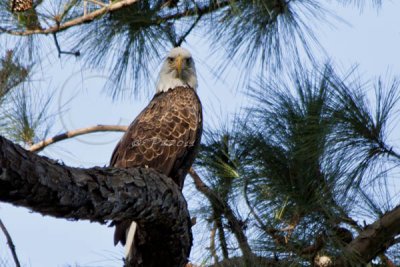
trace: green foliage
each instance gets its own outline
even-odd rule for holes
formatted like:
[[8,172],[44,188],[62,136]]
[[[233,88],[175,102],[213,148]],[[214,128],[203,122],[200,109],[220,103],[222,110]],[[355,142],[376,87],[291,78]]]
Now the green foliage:
[[[240,162],[244,155],[245,151],[239,150],[237,144],[236,133],[226,128],[222,127],[215,131],[205,131],[203,138],[203,144],[201,145],[199,154],[196,160],[195,165],[201,173],[203,177],[207,180],[209,189],[226,205],[234,204],[238,194],[237,187],[237,183],[240,178]],[[207,218],[207,220],[217,233],[214,238],[214,242],[218,241],[221,252],[224,259],[229,258],[229,247],[233,246],[230,241],[232,238],[232,232],[223,209],[218,203],[211,202],[209,206],[203,205],[202,209],[203,213],[202,216]]]
[[[203,37],[212,40],[214,51],[225,51],[225,59],[220,66],[229,67],[235,60],[241,63],[243,75],[247,78],[256,65],[260,78],[247,90],[254,101],[248,108],[246,116],[239,116],[233,126],[206,131],[198,158],[195,163],[213,196],[222,201],[224,205],[213,201],[201,207],[202,215],[212,227],[219,250],[212,255],[216,260],[221,253],[224,260],[238,254],[235,230],[228,216],[228,207],[241,225],[241,230],[247,233],[255,254],[276,259],[285,264],[313,264],[316,254],[305,249],[319,244],[317,252],[333,256],[341,255],[343,247],[351,240],[350,236],[360,230],[357,220],[377,219],[394,206],[388,182],[392,169],[398,167],[400,156],[390,143],[390,125],[397,116],[399,97],[399,82],[396,78],[386,83],[380,78],[369,91],[370,84],[350,79],[354,72],[341,77],[327,64],[322,71],[306,71],[298,66],[302,52],[315,64],[310,47],[318,44],[312,25],[327,21],[329,13],[318,0],[221,0],[194,1],[184,0],[142,0],[97,18],[89,23],[74,27],[57,35],[64,49],[80,50],[84,64],[111,74],[108,87],[113,98],[121,95],[127,81],[134,85],[128,93],[139,94],[154,72],[155,65],[170,47],[184,42],[194,28],[201,32]],[[0,62],[0,89],[1,133],[17,142],[28,145],[43,139],[48,132],[51,118],[48,114],[52,97],[44,99],[25,86],[31,67],[20,64],[27,53],[30,61],[38,58],[33,47],[41,48],[37,41],[31,36],[23,39],[14,52],[8,52]],[[14,34],[23,33],[27,30],[39,30],[46,25],[58,25],[83,16],[83,0],[70,0],[66,1],[36,1],[33,9],[13,14],[4,1],[0,2],[0,31]],[[355,4],[361,8],[367,3],[379,7],[382,1],[338,0],[343,4]],[[88,2],[86,12],[93,12],[110,2],[104,0],[100,6]],[[297,71],[285,77],[285,70],[295,66]],[[376,94],[373,101],[368,101],[372,91]]]
[[25,88],[22,88],[12,95],[12,99],[4,113],[6,123],[1,130],[5,136],[16,142],[29,146],[45,138],[50,128],[51,122],[51,118],[48,111],[51,100],[51,97],[47,98],[42,97],[39,95],[32,92],[32,91],[28,93]]
[[375,108],[367,99],[367,92],[359,85],[354,83],[349,86],[340,81],[337,77],[333,77],[334,82],[332,84],[336,93],[337,92],[334,105],[336,110],[334,116],[337,126],[332,141],[336,145],[335,147],[348,163],[347,168],[351,170],[350,175],[351,180],[360,180],[370,168],[374,166],[379,160],[384,160],[383,156],[389,156],[399,159],[388,144],[386,139],[389,120],[393,119],[400,96],[398,92],[399,82],[396,78],[386,87],[380,78],[374,86],[375,98]]
[[13,51],[8,51],[4,57],[0,61],[0,111],[1,117],[0,130],[1,134],[16,142],[26,145],[30,145],[45,137],[51,123],[48,111],[51,99],[51,97],[46,99],[38,94],[33,90],[28,91],[24,86],[28,80],[32,66],[25,66],[14,59]]
[[203,135],[205,140],[201,146],[200,152],[196,162],[196,165],[204,168],[212,189],[225,201],[228,201],[230,192],[231,192],[235,179],[239,178],[239,173],[240,161],[243,156],[244,151],[239,151],[236,143],[235,136],[232,136],[230,132],[224,130],[221,132],[207,132]]
[[23,66],[13,58],[13,51],[6,51],[6,55],[0,59],[0,99],[3,100],[6,95],[14,88],[26,81],[29,71],[29,67]]
[[[65,50],[80,51],[86,64],[91,67],[111,66],[105,70],[110,76],[110,81],[106,86],[114,97],[120,95],[127,82],[133,85],[128,93],[138,94],[148,80],[160,58],[171,46],[178,45],[185,40],[194,27],[205,33],[204,37],[213,40],[215,51],[226,51],[226,59],[237,59],[242,63],[246,74],[254,70],[255,62],[261,62],[262,70],[257,70],[261,74],[264,70],[281,71],[283,60],[286,66],[298,64],[300,53],[305,52],[312,61],[314,57],[309,48],[318,44],[314,34],[314,30],[308,20],[310,17],[314,18],[313,24],[324,22],[329,14],[317,0],[298,0],[290,1],[278,0],[258,1],[250,0],[230,1],[148,0],[144,0],[97,18],[89,24],[73,27],[66,34],[57,35]],[[34,2],[34,8],[21,13],[11,13],[7,1],[0,3],[4,9],[0,11],[0,31],[10,31],[23,32],[27,30],[39,30],[45,25],[58,25],[83,16],[83,0],[45,1]],[[92,12],[102,7],[87,1],[86,12]],[[32,51],[36,42],[21,42]],[[229,66],[228,60],[223,60],[220,71]],[[360,4],[360,1],[340,1],[338,2]],[[104,5],[108,5],[109,1],[98,1]],[[27,41],[28,37],[20,37]]]
[[[84,58],[90,66],[111,65],[111,80],[109,85],[110,91],[114,97],[122,93],[118,89],[124,86],[126,77],[131,76],[131,80],[134,84],[134,89],[130,93],[139,93],[141,89],[142,81],[149,80],[149,75],[151,72],[151,67],[154,67],[155,59],[159,59],[161,55],[165,54],[166,46],[169,39],[168,33],[169,29],[166,24],[159,24],[158,12],[162,3],[156,3],[149,1],[138,1],[137,3],[124,9],[112,13],[86,27],[77,45],[81,49],[85,49]],[[81,33],[82,29],[77,30]]]
[[248,140],[247,145],[251,153],[249,162],[256,171],[254,180],[258,183],[257,189],[276,201],[275,205],[279,209],[286,200],[287,202],[286,209],[295,205],[300,210],[296,212],[302,213],[303,209],[312,210],[320,210],[321,201],[332,202],[330,194],[333,181],[326,180],[330,175],[323,165],[323,157],[327,149],[327,137],[331,131],[331,113],[328,107],[331,95],[328,89],[328,73],[323,74],[319,81],[315,73],[309,75],[300,73],[293,77],[295,92],[282,81],[260,81],[259,89],[253,88],[253,95],[260,104],[255,108],[250,109],[254,119],[252,130],[244,138]]
[[[290,262],[308,262],[314,258],[306,249],[320,243],[319,252],[331,255],[341,255],[341,250],[351,239],[351,233],[361,229],[351,215],[374,220],[393,207],[390,190],[386,183],[388,171],[399,164],[399,156],[388,143],[387,133],[390,122],[395,118],[399,97],[397,79],[385,84],[379,79],[374,87],[376,106],[367,103],[368,85],[349,81],[352,73],[341,79],[328,64],[322,73],[317,71],[310,72],[300,69],[288,78],[260,78],[249,91],[256,104],[248,108],[246,117],[242,115],[232,131],[220,130],[207,134],[197,164],[203,171],[203,177],[214,192],[234,205],[234,201],[244,190],[244,198],[250,213],[249,226],[255,232],[254,249],[265,255],[273,254]],[[236,217],[246,217],[242,209],[237,211]],[[224,218],[222,214],[214,214],[215,218]],[[227,226],[223,232],[227,233],[231,230]]]
[[37,30],[41,29],[41,25],[40,24],[38,15],[35,9],[30,9],[24,12],[18,12],[17,17],[19,23],[21,27],[26,29],[29,30]]
[[319,45],[313,33],[313,29],[304,21],[304,17],[313,17],[322,22],[325,18],[326,12],[317,1],[308,0],[304,1],[288,1],[278,0],[263,1],[244,0],[232,2],[231,6],[221,13],[217,19],[223,23],[215,29],[215,42],[223,47],[227,46],[227,57],[230,59],[235,58],[243,64],[248,71],[247,73],[251,73],[256,62],[260,62],[264,70],[269,70],[278,71],[282,70],[282,61],[286,64],[296,64],[299,59],[299,52],[305,52],[312,60],[313,56],[310,52],[309,45]]

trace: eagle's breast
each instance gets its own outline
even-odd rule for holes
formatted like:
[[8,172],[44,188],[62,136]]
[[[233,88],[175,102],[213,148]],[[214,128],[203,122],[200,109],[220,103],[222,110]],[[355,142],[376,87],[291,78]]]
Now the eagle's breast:
[[193,89],[186,87],[178,87],[166,92],[158,93],[149,104],[132,123],[114,151],[111,161],[111,166],[123,168],[136,167],[146,167],[153,168],[170,177],[182,188],[185,177],[195,158],[200,141],[202,130],[202,110],[200,101],[196,93]]

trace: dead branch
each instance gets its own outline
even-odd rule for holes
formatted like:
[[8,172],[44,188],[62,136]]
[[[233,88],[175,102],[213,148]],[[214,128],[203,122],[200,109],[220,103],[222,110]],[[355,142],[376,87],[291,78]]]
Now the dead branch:
[[61,48],[58,41],[56,33],[53,33],[54,42],[58,53],[58,56],[60,59],[61,55],[61,54],[72,55],[74,55],[76,57],[80,56],[80,51],[74,51],[76,52],[70,51],[65,51],[61,50]]
[[124,132],[127,130],[128,126],[118,125],[95,125],[97,126],[92,126],[78,129],[69,131],[63,133],[42,141],[32,145],[29,149],[32,152],[38,152],[45,148],[47,146],[66,139],[75,137],[81,135],[98,132]]
[[13,241],[10,234],[9,233],[6,227],[0,218],[0,227],[4,234],[6,238],[7,242],[8,245],[14,261],[16,267],[20,267],[21,266],[17,255],[16,253],[16,249]]
[[22,31],[15,31],[7,29],[3,27],[0,27],[0,31],[13,35],[22,36],[37,34],[50,34],[63,31],[71,27],[87,23],[99,18],[105,14],[114,11],[118,10],[127,6],[129,6],[137,2],[139,0],[122,0],[110,4],[104,7],[82,16],[68,21],[62,24],[57,23],[54,25],[46,29],[38,29]]

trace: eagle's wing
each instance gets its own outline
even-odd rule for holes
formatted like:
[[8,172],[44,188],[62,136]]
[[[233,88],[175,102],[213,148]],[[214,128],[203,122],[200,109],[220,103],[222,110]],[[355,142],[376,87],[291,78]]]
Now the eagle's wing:
[[[115,149],[112,156],[110,164],[112,166],[121,168],[140,167],[146,167],[153,168],[170,177],[182,188],[184,179],[188,171],[194,160],[200,141],[202,129],[202,111],[200,101],[195,91],[189,88],[179,87],[164,93],[156,95],[146,108],[142,111],[129,127],[127,131]],[[115,242],[121,241],[123,244],[125,240],[126,229],[129,223],[121,222],[116,222]]]

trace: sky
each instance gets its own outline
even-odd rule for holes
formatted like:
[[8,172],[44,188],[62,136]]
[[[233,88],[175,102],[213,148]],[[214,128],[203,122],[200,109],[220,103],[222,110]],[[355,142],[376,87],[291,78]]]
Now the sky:
[[[114,247],[112,241],[113,229],[96,223],[70,221],[56,219],[6,204],[0,202],[0,216],[13,238],[22,266],[41,267],[88,266],[122,266],[119,260],[124,255],[122,246]],[[332,24],[321,24],[311,21],[311,27],[315,28],[317,37],[325,51],[317,49],[313,52],[323,61],[328,58],[341,70],[345,71],[358,64],[358,72],[364,80],[372,80],[380,75],[398,75],[400,70],[400,56],[399,52],[400,42],[400,17],[397,13],[400,9],[400,1],[385,1],[382,7],[378,10],[367,5],[362,11],[352,6],[337,6],[334,1],[327,1],[333,15],[340,17],[343,21],[331,19]],[[139,98],[127,97],[123,99],[113,100],[103,90],[103,85],[109,78],[100,70],[84,70],[82,61],[78,58],[58,59],[54,47],[48,45],[49,55],[43,62],[41,68],[46,71],[35,74],[38,78],[37,87],[45,87],[53,93],[52,109],[56,114],[53,121],[51,134],[98,124],[115,124],[128,125],[141,110],[145,107],[152,95],[151,91]],[[205,124],[214,127],[231,122],[235,112],[239,111],[248,101],[242,90],[238,89],[234,82],[240,70],[233,68],[217,79],[212,73],[212,66],[217,65],[217,58],[211,54],[210,43],[204,41],[201,33],[196,32],[184,46],[191,51],[195,59],[199,81],[198,92],[203,104]],[[70,166],[89,167],[107,165],[113,149],[122,133],[99,133],[68,140],[48,147],[41,154],[61,161]],[[204,224],[194,225],[195,239],[191,260],[198,263],[202,261],[201,252],[208,245],[207,236],[201,230]],[[3,235],[0,234],[0,257],[8,260],[9,266],[13,266]],[[185,191],[190,207],[199,202],[190,196],[191,192]],[[148,88],[155,88],[155,76]],[[393,142],[400,141],[393,137]],[[400,134],[395,132],[393,136]]]

